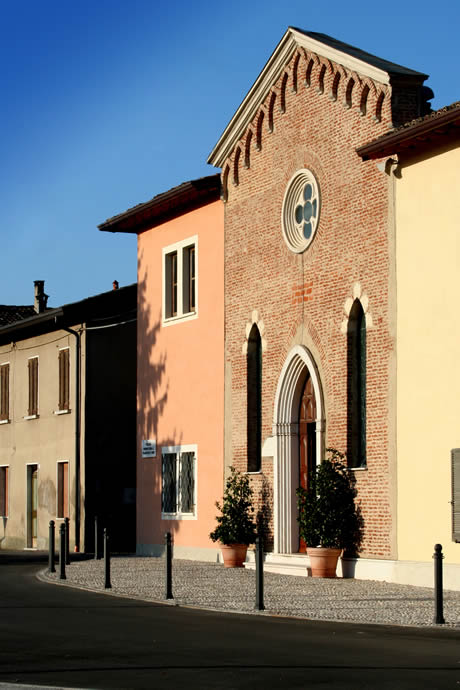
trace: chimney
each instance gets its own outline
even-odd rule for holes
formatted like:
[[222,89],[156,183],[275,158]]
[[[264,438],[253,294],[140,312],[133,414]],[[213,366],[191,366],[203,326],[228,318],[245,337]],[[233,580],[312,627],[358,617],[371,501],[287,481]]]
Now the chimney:
[[44,287],[45,281],[41,280],[35,280],[34,283],[34,309],[37,314],[45,311],[47,306],[48,295],[46,295],[44,291]]
[[119,286],[119,284],[117,280],[114,280],[113,283],[113,290],[118,290]]

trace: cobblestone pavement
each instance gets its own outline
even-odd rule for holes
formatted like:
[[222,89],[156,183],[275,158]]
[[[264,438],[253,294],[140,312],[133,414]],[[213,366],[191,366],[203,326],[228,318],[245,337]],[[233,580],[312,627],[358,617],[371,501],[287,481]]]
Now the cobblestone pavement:
[[[323,579],[264,573],[264,615],[294,616],[309,619],[398,625],[432,626],[435,612],[433,589],[375,581],[348,579]],[[221,564],[175,559],[173,563],[173,604],[233,612],[262,613],[255,610],[255,571],[243,569],[226,569]],[[50,582],[149,601],[164,602],[165,582],[165,561],[160,557],[111,557],[111,589],[105,589],[104,560],[81,560],[66,567],[66,580],[59,580],[59,566],[56,573],[41,571],[40,578]],[[444,609],[445,627],[460,629],[460,592],[444,591]]]

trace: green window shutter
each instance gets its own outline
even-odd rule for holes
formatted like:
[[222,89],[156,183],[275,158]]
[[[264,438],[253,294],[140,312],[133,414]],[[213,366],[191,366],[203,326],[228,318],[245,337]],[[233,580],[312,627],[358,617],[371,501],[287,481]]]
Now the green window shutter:
[[452,486],[452,539],[456,542],[460,542],[460,448],[451,449]]

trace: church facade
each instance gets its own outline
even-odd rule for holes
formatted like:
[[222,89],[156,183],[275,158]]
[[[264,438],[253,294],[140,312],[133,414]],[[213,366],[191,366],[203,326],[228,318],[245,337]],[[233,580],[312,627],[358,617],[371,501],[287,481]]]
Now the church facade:
[[261,510],[266,509],[267,543],[273,568],[305,567],[297,527],[296,490],[330,447],[346,453],[350,470],[355,474],[365,529],[360,558],[343,565],[359,577],[377,577],[398,560],[398,493],[396,351],[397,301],[395,248],[394,179],[387,171],[385,157],[363,161],[356,149],[430,110],[424,74],[382,60],[324,35],[289,28],[209,156],[209,162],[221,168],[225,216],[225,464],[250,472]]

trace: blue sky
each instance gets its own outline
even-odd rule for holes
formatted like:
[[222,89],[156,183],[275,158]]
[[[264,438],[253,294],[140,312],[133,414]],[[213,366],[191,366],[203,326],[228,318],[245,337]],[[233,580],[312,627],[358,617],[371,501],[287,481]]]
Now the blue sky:
[[435,91],[434,109],[460,99],[458,38],[460,26],[460,3],[456,0],[444,1],[441,12],[431,0],[401,0],[395,5],[365,1],[315,3],[297,0],[213,3],[203,0],[193,2],[149,0],[0,0],[0,83],[3,103],[0,109],[0,151],[1,239],[0,304],[30,304],[33,300],[33,279],[44,279],[52,307],[109,290],[115,278],[122,286],[136,281],[136,236],[98,232],[98,223],[184,181],[216,172],[205,162],[210,151],[289,25],[325,33],[375,54],[430,75],[427,84]]

